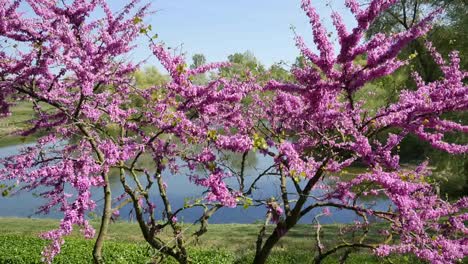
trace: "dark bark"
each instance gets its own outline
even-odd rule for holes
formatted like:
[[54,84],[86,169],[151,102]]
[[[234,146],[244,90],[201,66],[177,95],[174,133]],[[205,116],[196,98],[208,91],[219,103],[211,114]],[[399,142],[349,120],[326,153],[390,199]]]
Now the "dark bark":
[[253,263],[256,264],[264,264],[268,258],[273,248],[276,244],[290,229],[294,227],[302,216],[301,214],[304,204],[305,204],[312,189],[322,176],[323,172],[323,167],[321,167],[314,176],[309,180],[307,184],[301,192],[300,197],[291,211],[289,215],[287,215],[284,221],[279,221],[275,228],[273,232],[268,238],[262,246],[257,246],[256,254]]

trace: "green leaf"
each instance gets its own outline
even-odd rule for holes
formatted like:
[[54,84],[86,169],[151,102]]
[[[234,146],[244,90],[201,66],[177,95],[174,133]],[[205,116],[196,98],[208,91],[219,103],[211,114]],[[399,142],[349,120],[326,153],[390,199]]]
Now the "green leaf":
[[211,171],[214,171],[216,168],[216,164],[213,162],[211,162],[207,164],[207,168]]
[[289,173],[291,177],[296,177],[297,173],[297,171],[293,169],[294,170],[290,170]]
[[410,60],[412,60],[418,56],[418,54],[419,53],[415,52],[411,54],[410,54],[408,58]]
[[141,17],[136,16],[135,18],[134,16],[133,22],[135,25],[142,22],[143,21]]
[[184,64],[179,64],[176,69],[179,74],[183,73],[185,71],[186,65]]
[[265,139],[257,134],[255,133],[253,136],[253,147],[259,149],[266,149],[268,146]]
[[250,198],[245,198],[244,201],[243,207],[244,209],[248,209],[253,203],[252,199]]
[[208,140],[209,139],[213,140],[213,141],[217,139],[218,135],[217,137],[217,131],[215,130],[209,130],[207,133]]

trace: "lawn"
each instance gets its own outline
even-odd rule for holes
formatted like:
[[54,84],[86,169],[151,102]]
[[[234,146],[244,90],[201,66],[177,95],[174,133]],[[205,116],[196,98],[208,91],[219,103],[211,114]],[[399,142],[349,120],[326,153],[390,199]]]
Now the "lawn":
[[[220,264],[235,263],[239,264],[252,262],[254,251],[253,251],[258,225],[254,224],[214,224],[209,226],[209,232],[201,237],[200,241],[189,249],[194,263],[212,263]],[[37,237],[42,232],[55,228],[58,224],[58,220],[42,219],[0,218],[0,263],[41,263],[41,251],[47,242]],[[156,253],[145,244],[140,235],[138,227],[135,223],[118,222],[111,225],[109,234],[104,251],[106,263],[149,263]],[[301,263],[312,263],[315,245],[311,235],[313,231],[311,226],[305,225],[299,225],[279,242],[268,262],[272,264]],[[92,263],[92,258],[91,254],[94,241],[81,238],[78,232],[67,238],[61,254],[55,258],[54,263]],[[419,263],[413,256],[393,256],[389,259],[381,259],[374,256],[368,251],[360,251],[350,255],[346,263],[385,263],[390,261],[394,263]],[[338,238],[339,225],[325,225],[323,228],[325,235],[328,239],[323,241],[326,246]],[[336,255],[325,259],[324,263],[338,263],[340,255]],[[185,232],[190,232],[192,227],[187,224],[184,228]],[[371,232],[370,237],[377,237],[377,232]],[[164,263],[176,263],[168,258]]]
[[[31,126],[30,120],[34,118],[34,113],[32,109],[32,103],[28,102],[22,102],[15,105],[11,107],[11,115],[5,118],[0,119],[0,147],[8,146],[31,142],[37,139],[37,135],[22,136],[15,134],[16,131],[27,128]],[[50,107],[45,106],[41,105],[44,110],[50,109]]]

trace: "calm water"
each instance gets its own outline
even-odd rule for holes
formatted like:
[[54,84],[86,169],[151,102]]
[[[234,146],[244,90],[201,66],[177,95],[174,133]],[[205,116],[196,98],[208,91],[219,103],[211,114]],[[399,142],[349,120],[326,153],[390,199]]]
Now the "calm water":
[[[0,217],[29,217],[60,218],[62,214],[57,211],[52,212],[48,215],[41,215],[35,214],[37,207],[43,204],[44,200],[34,195],[34,193],[20,192],[7,197],[0,197]],[[204,189],[195,185],[189,181],[182,171],[180,175],[163,175],[165,181],[168,186],[168,196],[171,201],[173,209],[183,206],[185,198],[198,198]],[[223,208],[211,217],[210,223],[251,223],[263,220],[266,213],[266,208],[262,206],[245,209],[241,207],[237,208]],[[247,160],[248,168],[246,172],[247,177],[246,186],[249,186],[258,171],[262,171],[271,165],[271,159],[260,155],[250,155]],[[273,196],[280,197],[279,184],[278,180],[271,176],[258,182],[259,189],[256,190],[254,198],[268,198]],[[332,215],[320,218],[321,223],[347,223],[352,222],[357,219],[356,215],[352,212],[345,210],[340,210],[331,208]],[[199,218],[201,210],[197,209],[189,209],[179,215],[179,221],[191,222]],[[382,210],[387,210],[391,203],[387,200],[383,198],[377,198],[363,202],[370,205],[374,208]],[[121,194],[123,191],[118,177],[111,177],[111,184],[114,197]],[[12,146],[8,147],[0,148],[0,157],[2,157],[16,153],[21,146]],[[120,210],[120,217],[127,220],[132,220],[131,206],[127,206]],[[100,189],[93,190],[93,196],[98,205],[97,212],[102,208],[102,194]],[[322,210],[318,208],[300,221],[303,223],[308,223],[312,222],[314,214]],[[156,207],[162,208],[163,206],[160,200],[155,199]],[[227,183],[236,183],[235,178],[227,179]],[[34,192],[38,193],[46,189],[39,189]],[[287,186],[292,191],[293,186]],[[314,194],[320,194],[319,190]],[[231,165],[236,167],[236,163]],[[156,191],[154,196],[157,197]]]

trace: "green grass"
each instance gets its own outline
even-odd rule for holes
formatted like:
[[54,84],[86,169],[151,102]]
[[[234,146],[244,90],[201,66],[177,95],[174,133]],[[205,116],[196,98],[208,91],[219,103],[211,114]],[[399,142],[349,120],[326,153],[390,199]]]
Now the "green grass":
[[[34,113],[32,109],[32,103],[28,102],[21,102],[11,108],[11,115],[8,117],[0,119],[0,147],[15,145],[32,142],[37,139],[37,135],[33,135],[25,137],[13,134],[16,131],[30,127],[31,125],[29,121],[34,118]],[[43,106],[43,109],[48,109],[48,107]]]
[[[190,255],[194,263],[235,264],[251,263],[254,255],[254,244],[259,226],[255,224],[214,224],[209,226],[208,232],[202,236],[197,244],[190,247]],[[42,232],[56,228],[58,224],[58,220],[42,219],[0,218],[0,263],[41,263],[41,251],[48,242],[39,238],[38,235]],[[109,235],[105,244],[104,257],[107,263],[148,263],[155,255],[155,251],[149,248],[143,240],[137,225],[133,223],[117,222],[110,226]],[[279,242],[270,257],[268,263],[273,264],[300,263],[312,263],[315,247],[315,243],[312,237],[313,230],[310,225],[299,225]],[[79,232],[75,232],[67,238],[62,253],[55,258],[54,263],[92,263],[92,254],[93,240],[86,240],[82,238]],[[385,263],[386,259],[380,259],[372,255],[367,251],[360,251],[350,255],[347,263]],[[326,246],[336,242],[338,238],[339,225],[323,225],[324,238],[323,242]],[[391,260],[395,263],[420,263],[412,256],[392,256]],[[338,263],[340,255],[335,255],[326,259],[323,263]],[[184,229],[186,233],[192,231],[191,227],[187,225]],[[377,232],[372,231],[370,237],[378,238]],[[167,259],[162,263],[177,263],[171,259]],[[169,238],[169,233],[162,233],[162,237]],[[97,222],[92,223],[97,226]]]

